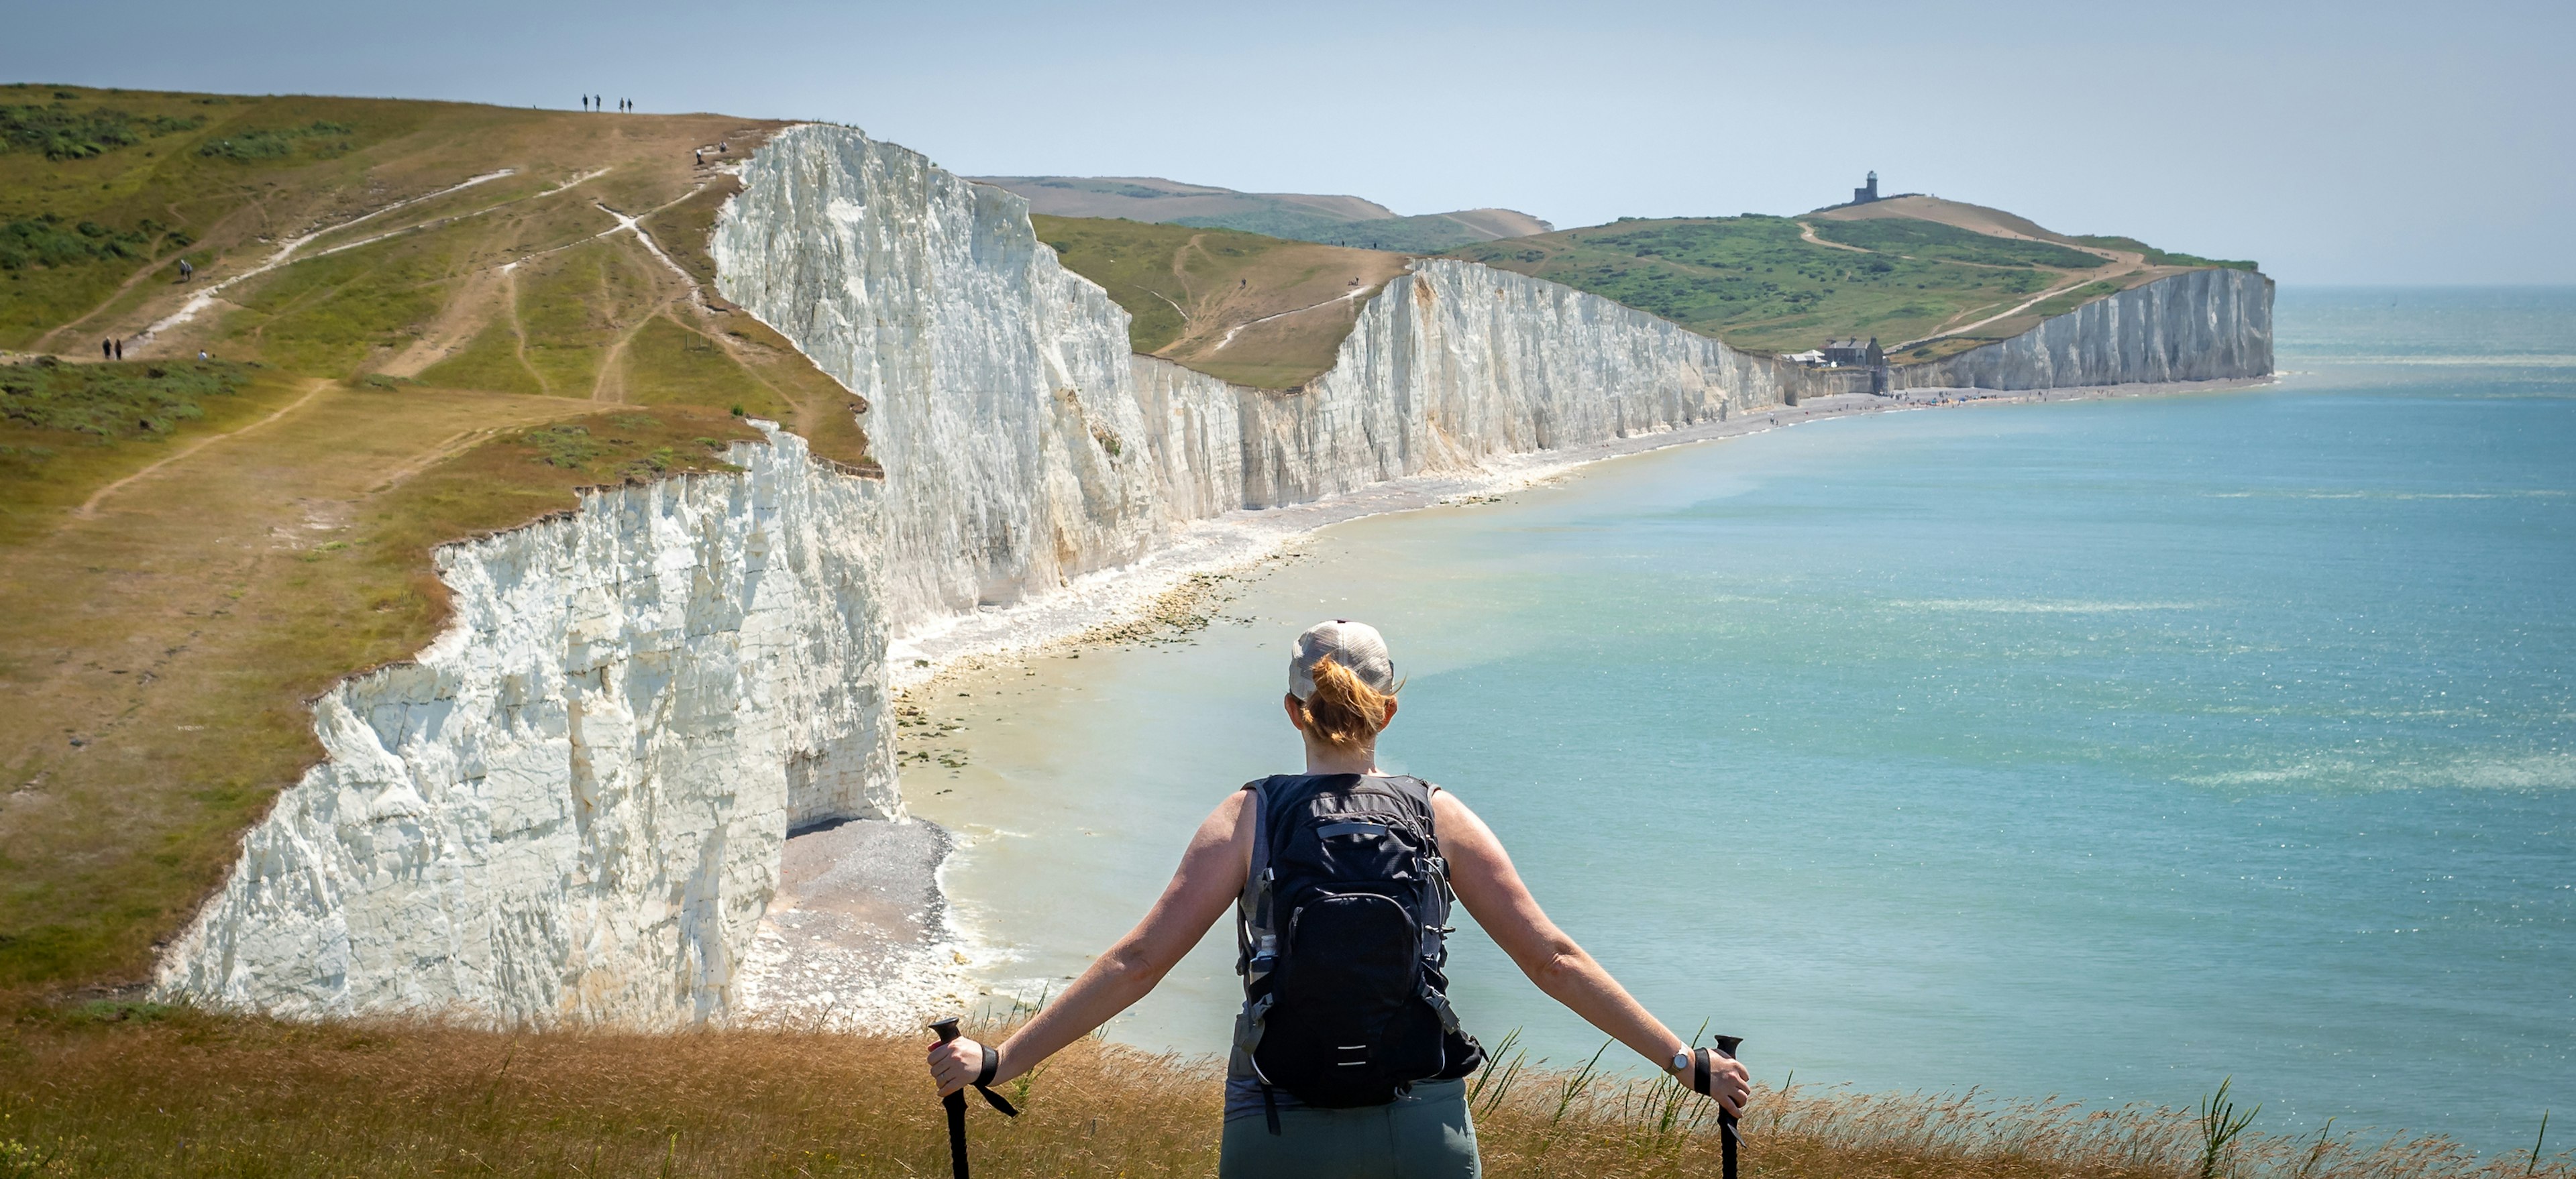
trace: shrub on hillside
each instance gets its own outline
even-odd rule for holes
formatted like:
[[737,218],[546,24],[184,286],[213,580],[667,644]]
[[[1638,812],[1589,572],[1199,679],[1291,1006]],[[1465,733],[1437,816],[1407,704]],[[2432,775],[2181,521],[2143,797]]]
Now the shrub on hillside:
[[252,130],[204,143],[199,148],[200,156],[246,162],[286,158],[307,141],[336,138],[336,143],[316,145],[315,155],[335,154],[348,148],[345,138],[356,131],[347,124],[318,119],[308,126]]
[[234,394],[249,377],[249,366],[222,361],[73,364],[46,359],[0,368],[0,421],[28,428],[88,434],[105,440],[168,433],[181,421],[202,418],[204,398]]
[[31,265],[63,266],[110,258],[143,259],[154,256],[154,238],[165,237],[169,246],[183,248],[194,240],[182,231],[168,229],[147,218],[131,230],[118,230],[86,219],[68,227],[59,215],[49,212],[33,218],[14,219],[0,224],[0,270],[19,270]]
[[111,108],[77,109],[59,101],[46,105],[0,105],[0,150],[38,151],[54,160],[89,158],[141,142],[145,138],[193,129],[204,124],[203,117],[137,116]]

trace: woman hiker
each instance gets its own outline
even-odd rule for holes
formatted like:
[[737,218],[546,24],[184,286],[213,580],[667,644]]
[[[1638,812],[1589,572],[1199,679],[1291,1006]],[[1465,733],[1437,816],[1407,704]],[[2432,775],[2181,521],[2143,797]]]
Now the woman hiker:
[[1749,1076],[1738,1062],[1694,1049],[1650,1014],[1539,909],[1494,833],[1456,796],[1415,778],[1381,774],[1374,763],[1376,737],[1396,715],[1398,682],[1382,636],[1368,625],[1336,619],[1301,633],[1291,655],[1285,713],[1305,740],[1305,774],[1272,776],[1233,793],[1200,825],[1171,881],[1143,920],[1038,1014],[997,1047],[961,1037],[931,1048],[928,1066],[943,1095],[1020,1076],[1148,994],[1230,904],[1237,910],[1238,969],[1247,991],[1229,1062],[1219,1175],[1224,1179],[1294,1176],[1310,1179],[1451,1179],[1481,1175],[1463,1081],[1483,1063],[1482,1047],[1460,1030],[1445,998],[1445,920],[1452,895],[1544,993],[1735,1114],[1749,1096]]

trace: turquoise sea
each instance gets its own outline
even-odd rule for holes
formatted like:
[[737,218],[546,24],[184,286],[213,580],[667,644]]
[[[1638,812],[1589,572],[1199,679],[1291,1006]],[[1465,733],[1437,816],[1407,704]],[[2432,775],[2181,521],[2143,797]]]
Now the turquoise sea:
[[[1050,657],[962,681],[939,702],[973,761],[907,777],[914,808],[974,841],[947,879],[963,919],[994,948],[975,968],[1011,990],[1059,985],[1145,909],[1198,819],[1237,783],[1299,766],[1279,706],[1286,639],[1327,615],[1379,624],[1410,679],[1381,763],[1452,787],[1497,828],[1548,911],[1671,1025],[1734,1032],[1764,1079],[2186,1106],[2229,1075],[2265,1130],[2372,1127],[2448,1133],[2482,1149],[2527,1148],[2543,1108],[2576,1109],[2576,290],[2284,290],[2278,300],[2280,383],[2248,391],[1904,413],[1838,420],[1614,461],[1490,502],[1336,525],[1245,587],[1192,642]],[[1561,1064],[1587,1057],[1602,1038],[1545,1000],[1472,930],[1458,941],[1457,1006],[1488,1042],[1513,1028]],[[1225,926],[1112,1034],[1194,1053],[1220,1049],[1235,998]]]

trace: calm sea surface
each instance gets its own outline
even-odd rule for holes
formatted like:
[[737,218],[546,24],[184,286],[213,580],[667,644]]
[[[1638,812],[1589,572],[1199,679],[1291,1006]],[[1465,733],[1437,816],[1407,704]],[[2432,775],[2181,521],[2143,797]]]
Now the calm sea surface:
[[[1829,422],[1601,464],[1502,501],[1337,525],[1239,594],[1195,643],[1054,657],[961,683],[941,701],[973,763],[907,777],[915,809],[975,841],[949,874],[963,919],[995,948],[976,968],[1007,988],[1059,986],[1151,902],[1194,824],[1237,783],[1299,766],[1279,705],[1286,639],[1326,615],[1379,624],[1410,679],[1382,763],[1452,787],[1497,828],[1548,911],[1671,1025],[1741,1033],[1758,1076],[1858,1086],[2188,1104],[2230,1074],[2270,1131],[2336,1124],[2448,1132],[2486,1150],[2527,1146],[2543,1107],[2576,1108],[2576,291],[2282,291],[2278,386],[2245,392],[1899,414]],[[1515,1027],[1560,1064],[1586,1056],[1603,1038],[1543,997],[1472,929],[1458,940],[1457,1006],[1488,1042]],[[1126,1041],[1203,1053],[1222,1047],[1235,997],[1225,925],[1113,1031]]]

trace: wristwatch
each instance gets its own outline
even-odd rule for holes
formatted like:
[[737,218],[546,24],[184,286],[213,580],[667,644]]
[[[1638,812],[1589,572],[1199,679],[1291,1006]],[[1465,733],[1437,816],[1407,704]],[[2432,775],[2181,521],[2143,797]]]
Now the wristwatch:
[[1711,1095],[1713,1090],[1713,1071],[1711,1059],[1715,1054],[1709,1049],[1694,1050],[1686,1048],[1674,1054],[1671,1063],[1673,1071],[1688,1075],[1686,1083],[1694,1092],[1704,1095]]

